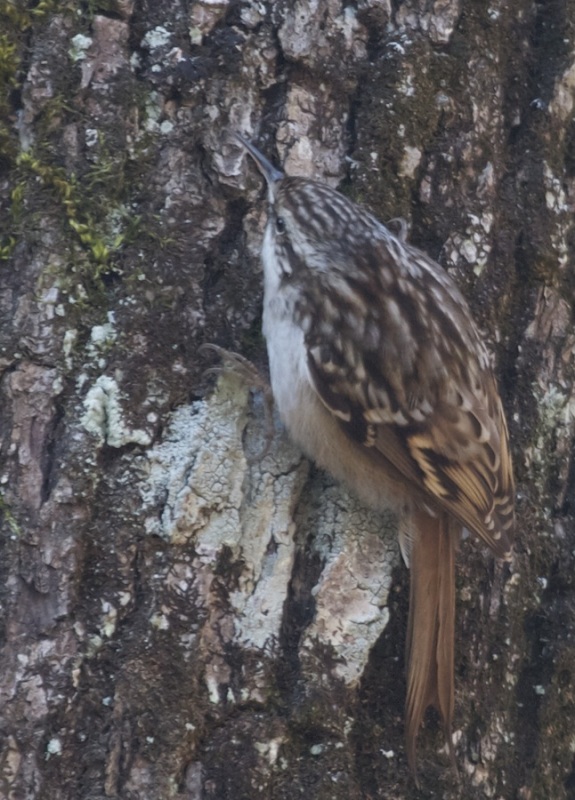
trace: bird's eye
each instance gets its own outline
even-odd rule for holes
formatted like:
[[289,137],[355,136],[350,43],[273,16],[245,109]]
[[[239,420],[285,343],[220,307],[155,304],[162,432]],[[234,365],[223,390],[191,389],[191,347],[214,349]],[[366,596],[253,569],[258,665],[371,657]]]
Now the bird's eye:
[[278,216],[275,223],[277,232],[281,234],[281,233],[285,232],[286,227],[284,218],[282,216]]

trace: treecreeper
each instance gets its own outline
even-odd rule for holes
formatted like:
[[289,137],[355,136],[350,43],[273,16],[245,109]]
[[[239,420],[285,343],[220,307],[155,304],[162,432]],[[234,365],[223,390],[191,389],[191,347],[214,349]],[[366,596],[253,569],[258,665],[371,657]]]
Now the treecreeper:
[[291,437],[312,460],[353,489],[371,508],[394,508],[400,515],[400,548],[411,573],[409,618],[406,641],[407,687],[405,726],[407,760],[416,775],[416,741],[426,708],[433,705],[440,713],[453,765],[455,761],[451,734],[454,706],[455,557],[463,527],[479,536],[498,558],[509,559],[514,529],[514,485],[507,426],[489,355],[463,295],[446,271],[426,254],[398,238],[368,212],[320,181],[288,176],[273,166],[252,143],[237,135],[266,180],[269,209],[262,249],[264,276],[263,330],[267,344],[272,391],[281,419]]

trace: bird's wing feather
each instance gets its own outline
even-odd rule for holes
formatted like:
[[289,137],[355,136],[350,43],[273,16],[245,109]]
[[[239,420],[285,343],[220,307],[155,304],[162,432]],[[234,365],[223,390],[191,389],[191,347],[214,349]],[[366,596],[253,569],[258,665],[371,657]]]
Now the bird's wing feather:
[[[348,305],[337,326],[323,326],[320,320],[312,321],[306,336],[310,381],[324,404],[338,419],[350,437],[368,447],[376,447],[419,492],[456,516],[466,526],[478,534],[499,557],[508,554],[513,523],[513,486],[506,423],[488,357],[470,317],[466,315],[467,330],[460,332],[456,324],[457,306],[466,303],[449,282],[437,277],[437,265],[429,273],[429,259],[415,250],[421,267],[420,281],[406,281],[401,287],[393,283],[369,292],[369,287],[354,285],[352,291],[364,301],[355,307]],[[433,304],[434,313],[414,321],[413,304],[417,301],[419,308]],[[325,286],[326,295],[339,292],[337,281]],[[413,326],[428,325],[428,330],[414,332]],[[385,252],[379,254],[380,261],[385,265]],[[338,307],[336,296],[331,306]],[[376,307],[374,297],[381,298]]]

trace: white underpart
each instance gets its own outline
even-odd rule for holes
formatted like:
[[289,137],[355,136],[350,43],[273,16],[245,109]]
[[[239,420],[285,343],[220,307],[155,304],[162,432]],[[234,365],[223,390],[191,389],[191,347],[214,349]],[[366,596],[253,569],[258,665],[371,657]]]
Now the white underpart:
[[292,439],[314,461],[352,489],[365,502],[373,508],[401,510],[406,502],[405,494],[397,484],[385,481],[375,461],[378,456],[372,450],[350,440],[341,427],[339,420],[325,407],[313,386],[310,376],[303,330],[294,321],[293,310],[299,291],[291,281],[282,283],[281,272],[275,253],[273,225],[269,223],[265,233],[262,254],[264,270],[264,296],[263,331],[267,344],[272,390],[281,419]]

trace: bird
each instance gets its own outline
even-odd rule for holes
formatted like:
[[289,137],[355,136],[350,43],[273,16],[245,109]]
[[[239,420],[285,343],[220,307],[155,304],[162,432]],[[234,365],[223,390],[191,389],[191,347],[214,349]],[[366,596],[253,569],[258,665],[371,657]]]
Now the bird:
[[400,517],[399,545],[410,572],[409,613],[406,640],[406,668],[405,741],[407,762],[417,781],[417,739],[427,707],[434,706],[440,715],[452,763],[456,764],[451,734],[454,709],[455,559],[463,529],[475,534],[498,558],[509,560],[515,531],[514,484],[508,429],[491,358],[465,298],[450,275],[428,255],[392,233],[367,210],[321,181],[287,175],[274,166],[251,141],[236,133],[236,139],[249,154],[266,180],[268,209],[261,253],[264,280],[263,321],[273,398],[288,434],[307,456],[354,491],[372,509],[394,508]]

